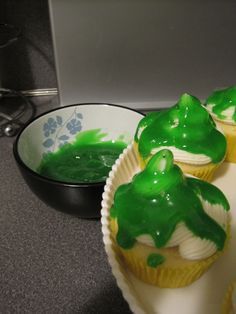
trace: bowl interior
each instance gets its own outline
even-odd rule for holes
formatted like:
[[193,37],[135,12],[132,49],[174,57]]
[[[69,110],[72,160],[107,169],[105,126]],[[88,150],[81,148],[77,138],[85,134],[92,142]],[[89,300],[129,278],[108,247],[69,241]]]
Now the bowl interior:
[[125,143],[129,144],[132,140],[136,130],[138,122],[143,118],[143,114],[128,108],[113,105],[101,104],[80,104],[56,109],[37,118],[28,125],[21,133],[18,140],[17,149],[19,156],[25,165],[29,167],[31,170],[36,171],[44,155],[57,150],[63,145],[75,141],[76,136],[79,132],[97,129],[106,134],[102,141],[122,139]]

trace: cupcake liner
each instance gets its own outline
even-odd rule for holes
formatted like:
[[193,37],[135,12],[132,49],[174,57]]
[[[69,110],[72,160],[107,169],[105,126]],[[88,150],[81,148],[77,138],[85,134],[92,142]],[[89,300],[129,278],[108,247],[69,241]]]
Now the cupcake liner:
[[234,125],[232,125],[226,124],[218,120],[215,120],[216,124],[222,129],[225,135],[227,143],[227,150],[226,154],[225,161],[229,162],[236,163],[236,126]]
[[225,134],[227,142],[227,151],[225,161],[229,162],[236,163],[236,131],[235,134],[231,134],[227,133]]
[[[112,236],[112,240],[116,253],[122,258],[129,269],[135,276],[144,282],[157,286],[161,288],[177,288],[184,287],[189,285],[201,277],[210,267],[223,253],[228,246],[228,242],[230,231],[229,225],[227,232],[228,235],[224,250],[217,252],[213,255],[205,259],[198,261],[189,261],[183,260],[182,264],[167,266],[165,264],[157,266],[156,268],[149,267],[146,262],[148,255],[144,254],[140,257],[136,252],[135,248],[128,250],[123,249],[116,245],[115,237],[117,232],[117,225],[114,219],[110,219],[110,227]],[[166,255],[162,252],[166,250],[165,249],[161,251],[163,255]]]
[[192,175],[196,177],[205,181],[211,182],[215,172],[220,165],[220,163],[216,164],[211,163],[204,165],[198,166],[186,164],[185,163],[175,162],[181,168],[184,173]]
[[179,267],[168,267],[160,265],[154,268],[147,266],[146,260],[141,260],[136,257],[135,252],[131,252],[127,250],[119,249],[120,253],[123,257],[129,269],[141,280],[149,284],[157,286],[161,288],[176,288],[183,287],[189,285],[195,281],[203,275],[208,269],[218,258],[223,253],[221,252],[215,253],[214,255],[206,259],[199,261],[194,261],[191,265]]
[[110,219],[109,215],[109,211],[112,204],[115,191],[118,186],[131,181],[131,179],[137,172],[141,170],[136,150],[135,144],[132,144],[126,149],[113,166],[106,183],[105,190],[103,194],[102,208],[102,218],[105,219],[105,223],[107,227],[105,231],[109,233],[109,238],[111,242],[112,246],[116,253],[136,276],[144,282],[162,287],[176,288],[185,286],[190,284],[201,276],[216,260],[224,252],[218,252],[210,257],[200,261],[193,261],[191,264],[168,267],[164,264],[154,268],[147,266],[146,260],[140,260],[133,251],[120,248],[116,243],[115,237],[116,235],[116,228],[113,219]]
[[236,282],[234,282],[230,284],[228,288],[224,297],[224,298],[221,311],[222,314],[229,314],[233,312],[231,312],[232,304],[232,294],[235,287]]
[[235,136],[229,135],[227,136],[226,136],[228,147],[225,161],[229,162],[236,163],[236,149]]

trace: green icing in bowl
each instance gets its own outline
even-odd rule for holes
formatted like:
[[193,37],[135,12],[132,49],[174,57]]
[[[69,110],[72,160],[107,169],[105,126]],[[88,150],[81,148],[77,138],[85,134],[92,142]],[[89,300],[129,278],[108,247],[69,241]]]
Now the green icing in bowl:
[[99,128],[91,130],[80,132],[73,143],[68,143],[64,145],[56,151],[52,153],[48,153],[42,160],[38,168],[38,173],[46,177],[56,180],[69,183],[93,183],[105,181],[112,166],[119,155],[128,144],[119,139],[115,140],[105,141],[102,139],[108,134],[101,133]]

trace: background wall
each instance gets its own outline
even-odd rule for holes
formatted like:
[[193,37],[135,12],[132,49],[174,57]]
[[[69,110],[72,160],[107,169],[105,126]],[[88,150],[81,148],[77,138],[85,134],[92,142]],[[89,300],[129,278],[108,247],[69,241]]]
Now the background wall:
[[[10,46],[0,50],[0,86],[20,90],[39,88],[59,87],[61,105],[87,101],[95,101],[121,103],[136,107],[154,108],[169,105],[178,98],[181,93],[188,92],[204,99],[212,89],[235,84],[236,52],[235,30],[236,26],[236,0],[230,0],[116,0],[19,0],[0,0],[0,23],[11,23],[21,28],[22,34],[19,40]],[[55,71],[52,37],[54,41],[57,77]],[[51,10],[52,34],[51,33],[48,2]]]
[[47,0],[0,0],[0,23],[9,23],[21,28],[21,36],[18,41],[7,47],[0,50],[1,55],[0,72],[0,86],[19,90],[25,90],[39,88],[57,87],[54,63],[53,51]]
[[123,103],[136,108],[145,107],[157,107],[168,106],[177,100],[181,93],[187,92],[204,99],[212,90],[236,83],[235,71],[236,65],[236,42],[235,38],[236,22],[236,0],[86,0],[49,0],[51,12],[58,78],[61,100],[62,104],[91,101]]

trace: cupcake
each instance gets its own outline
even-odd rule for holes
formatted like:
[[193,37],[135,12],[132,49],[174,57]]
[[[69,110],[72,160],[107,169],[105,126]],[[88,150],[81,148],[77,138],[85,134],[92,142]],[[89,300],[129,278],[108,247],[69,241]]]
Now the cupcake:
[[181,168],[184,172],[208,181],[211,181],[213,175],[218,166],[223,162],[226,152],[226,141],[225,137],[221,132],[217,130],[216,125],[211,116],[196,97],[191,96],[187,94],[183,94],[177,104],[170,108],[159,112],[155,112],[148,115],[141,120],[137,128],[134,140],[135,140],[136,149],[140,160],[140,167],[144,168],[150,157],[160,150],[164,148],[171,150],[174,156],[174,160]]
[[222,310],[222,314],[236,314],[236,280],[235,282],[231,283],[228,288],[225,296],[224,299]]
[[211,94],[207,99],[205,104],[206,108],[211,114],[217,125],[224,131],[226,138],[227,142],[227,146],[226,161],[236,163],[236,85],[228,88],[216,91]]
[[[115,192],[110,211],[110,229],[116,252],[123,260],[131,272],[144,282],[161,287],[177,288],[189,285],[200,277],[218,258],[224,250],[229,230],[229,204],[223,193],[217,188],[209,183],[193,177],[186,177],[178,166],[173,163],[173,155],[170,150],[164,149],[155,154],[146,165],[145,169],[135,174],[130,182],[119,185]],[[126,166],[120,166],[125,170],[130,168],[128,161]],[[112,186],[116,184],[114,175]],[[135,159],[131,155],[130,160]],[[118,172],[116,176],[119,181]]]

